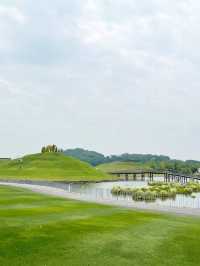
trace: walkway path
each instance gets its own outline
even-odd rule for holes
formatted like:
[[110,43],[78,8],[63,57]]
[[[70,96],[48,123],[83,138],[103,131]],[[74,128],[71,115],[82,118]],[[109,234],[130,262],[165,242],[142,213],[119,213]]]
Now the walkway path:
[[136,203],[131,201],[129,202],[121,200],[107,199],[92,199],[86,196],[87,195],[83,195],[76,193],[70,193],[63,189],[47,186],[36,185],[30,184],[26,184],[10,182],[0,182],[0,185],[12,186],[17,187],[28,189],[34,192],[40,193],[48,195],[61,197],[70,199],[96,203],[109,205],[122,207],[135,209],[140,210],[144,210],[158,212],[175,213],[173,214],[185,215],[200,216],[200,209],[186,208],[179,208],[164,206],[157,205],[149,203],[148,205],[142,202],[138,202]]

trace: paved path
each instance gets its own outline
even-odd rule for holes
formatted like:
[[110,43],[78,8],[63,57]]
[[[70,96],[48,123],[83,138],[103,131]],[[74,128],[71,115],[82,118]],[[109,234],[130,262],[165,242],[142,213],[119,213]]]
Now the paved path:
[[164,206],[148,203],[148,205],[143,202],[139,202],[135,203],[136,202],[130,201],[131,202],[121,200],[105,199],[92,199],[84,195],[76,193],[70,193],[63,189],[54,187],[46,186],[31,184],[26,184],[10,182],[0,182],[0,185],[12,186],[17,187],[28,189],[34,192],[40,193],[48,195],[77,200],[102,204],[122,207],[148,211],[169,213],[183,215],[200,216],[200,209],[188,208],[179,208]]

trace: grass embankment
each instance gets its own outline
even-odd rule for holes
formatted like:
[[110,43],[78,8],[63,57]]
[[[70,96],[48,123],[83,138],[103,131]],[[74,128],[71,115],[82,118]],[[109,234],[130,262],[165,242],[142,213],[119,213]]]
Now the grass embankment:
[[64,266],[68,265],[72,266],[105,265],[113,266],[130,265],[139,266],[143,265],[154,266],[168,266],[172,265],[181,266],[195,266],[199,265],[200,257],[199,249],[200,239],[200,219],[187,217],[180,217],[139,212],[119,208],[68,200],[40,195],[22,189],[3,187],[0,187],[0,265],[7,266]]
[[22,158],[9,161],[1,162],[0,165],[0,179],[15,179],[44,180],[48,180],[53,181],[57,180],[64,181],[92,181],[105,180],[114,178],[92,167],[88,164],[80,161],[71,157],[68,157],[60,153],[45,153],[43,154],[39,154],[29,155]]
[[192,161],[185,161],[185,162],[177,160],[161,161],[157,161],[152,160],[143,162],[126,161],[128,162],[122,161],[101,164],[97,167],[105,172],[115,171],[116,170],[139,170],[143,169],[147,170],[151,169],[158,170],[167,170],[171,169],[173,171],[185,174],[186,175],[192,175],[197,172],[199,167],[198,162]]
[[147,169],[147,170],[151,169],[151,166],[147,164],[132,162],[113,162],[111,163],[107,163],[99,165],[96,168],[104,172],[109,173],[107,172],[126,170],[136,170]]

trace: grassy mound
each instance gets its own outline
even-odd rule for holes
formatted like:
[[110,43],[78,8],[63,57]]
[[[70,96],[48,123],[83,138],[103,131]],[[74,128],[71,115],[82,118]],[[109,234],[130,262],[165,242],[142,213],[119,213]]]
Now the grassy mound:
[[28,179],[47,180],[82,181],[93,181],[100,180],[111,179],[113,178],[100,171],[92,167],[88,164],[80,161],[71,157],[68,157],[60,153],[45,153],[43,154],[39,154],[29,155],[22,158],[9,161],[1,162],[0,165],[0,178],[3,179],[3,178],[8,179],[8,178],[15,179]]
[[180,266],[195,266],[199,265],[200,257],[199,247],[200,223],[200,218],[195,218],[147,213],[112,207],[69,200],[41,195],[24,190],[15,188],[0,187],[0,265],[5,266],[64,266],[68,265],[73,266],[89,266],[87,265],[106,266],[167,266],[171,265]]

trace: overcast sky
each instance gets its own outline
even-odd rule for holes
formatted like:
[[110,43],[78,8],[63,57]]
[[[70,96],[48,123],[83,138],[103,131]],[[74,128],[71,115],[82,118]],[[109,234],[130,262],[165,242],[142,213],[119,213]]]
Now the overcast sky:
[[54,143],[63,148],[83,147],[108,154],[121,153],[125,152],[163,154],[182,159],[200,159],[200,15],[200,0],[194,0],[59,0],[55,1],[47,0],[38,1],[32,0],[0,0],[0,156],[15,156],[39,151],[42,145]]

